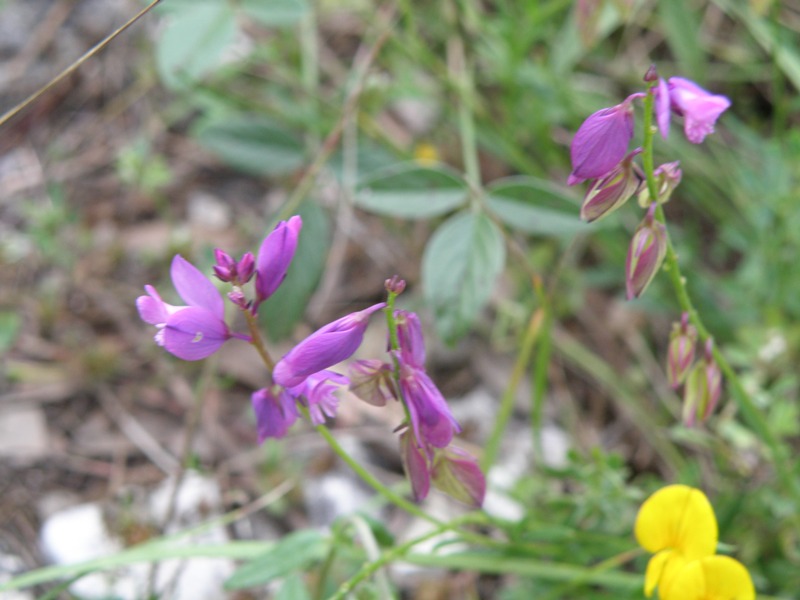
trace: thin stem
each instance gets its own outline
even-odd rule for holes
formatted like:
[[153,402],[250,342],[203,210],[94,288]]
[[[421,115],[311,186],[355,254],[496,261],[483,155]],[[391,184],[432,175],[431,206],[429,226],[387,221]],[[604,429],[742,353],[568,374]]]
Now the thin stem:
[[[405,511],[438,527],[442,527],[446,530],[452,530],[466,541],[490,547],[507,547],[504,543],[487,536],[445,524],[441,521],[427,513],[421,508],[397,493],[382,483],[351,456],[347,452],[339,443],[330,431],[325,425],[317,425],[316,429],[328,443],[333,451],[366,483],[386,499]],[[464,516],[464,519],[485,521],[485,515],[479,511]],[[301,405],[300,409],[308,419],[308,409]]]
[[473,113],[475,102],[475,96],[474,83],[470,65],[466,55],[464,39],[459,31],[458,10],[455,3],[451,1],[449,6],[455,32],[448,42],[448,57],[449,69],[457,91],[459,95],[458,116],[459,131],[461,136],[462,156],[467,181],[473,193],[477,197],[474,193],[481,189],[481,178]]
[[423,535],[413,539],[386,552],[377,559],[364,565],[353,577],[343,583],[334,595],[329,598],[329,600],[342,600],[359,584],[385,565],[403,556],[412,548],[416,545],[434,537],[448,530],[458,528],[462,523],[469,520],[468,516],[453,520],[447,523],[443,523],[433,530]]
[[243,313],[244,313],[251,336],[250,343],[254,346],[271,375],[275,365],[274,361],[269,354],[263,341],[256,317],[250,310],[244,310]]
[[324,140],[313,161],[304,174],[280,212],[276,220],[285,220],[295,213],[298,207],[312,189],[318,175],[336,148],[345,126],[355,111],[367,80],[370,69],[380,50],[389,38],[392,31],[392,22],[394,18],[394,6],[379,12],[382,16],[379,20],[384,27],[373,45],[361,55],[357,59],[355,83],[345,101],[340,118]]
[[9,110],[0,117],[0,127],[1,127],[31,104],[81,67],[84,63],[102,50],[107,46],[119,35],[134,24],[163,0],[154,0],[125,23],[110,34],[86,52],[45,85],[34,92],[21,102]]
[[[386,499],[409,513],[436,525],[441,525],[441,521],[431,516],[419,507],[380,482],[377,478],[368,471],[345,450],[325,425],[317,425],[316,429],[328,443],[333,451],[347,464],[352,468],[361,479]],[[307,413],[307,408],[302,410]]]
[[532,314],[507,386],[504,392],[492,431],[486,443],[481,463],[481,469],[487,473],[496,458],[505,429],[513,411],[515,396],[520,382],[529,364],[531,354],[540,333],[545,314],[543,309],[539,308]]

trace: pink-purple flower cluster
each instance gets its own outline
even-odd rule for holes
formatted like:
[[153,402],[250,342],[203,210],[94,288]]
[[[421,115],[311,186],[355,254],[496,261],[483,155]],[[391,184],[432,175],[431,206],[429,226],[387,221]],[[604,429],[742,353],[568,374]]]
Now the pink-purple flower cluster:
[[[262,242],[257,257],[247,252],[238,261],[222,250],[215,250],[216,264],[212,267],[217,279],[231,286],[227,297],[247,318],[250,334],[232,332],[226,323],[224,300],[216,286],[194,266],[180,256],[174,256],[171,273],[173,283],[185,305],[166,304],[152,285],[145,286],[146,293],[136,301],[141,318],[157,328],[156,343],[183,360],[199,360],[210,356],[232,338],[247,340],[259,350],[269,371],[270,384],[251,395],[259,442],[272,438],[282,438],[304,412],[315,426],[336,415],[339,403],[339,391],[347,387],[368,402],[381,407],[391,400],[403,401],[408,417],[401,438],[402,456],[416,499],[426,498],[432,484],[457,499],[476,506],[482,503],[485,492],[485,480],[475,458],[450,444],[460,429],[443,396],[425,370],[425,349],[422,329],[417,314],[405,311],[393,311],[389,317],[396,338],[389,362],[373,359],[353,362],[350,377],[331,370],[333,366],[351,357],[361,344],[371,315],[387,306],[384,301],[344,316],[322,327],[297,344],[274,365],[255,328],[255,318],[262,302],[274,294],[283,281],[295,253],[302,224],[301,218],[296,216],[279,224]],[[405,282],[395,276],[385,284],[391,300],[404,290]]]
[[626,291],[629,299],[640,296],[658,271],[666,254],[667,244],[666,230],[663,225],[653,218],[653,207],[665,203],[681,180],[682,173],[678,162],[665,163],[654,169],[650,187],[645,185],[645,174],[633,159],[642,152],[642,148],[628,149],[634,133],[633,101],[639,98],[649,98],[659,132],[666,139],[669,133],[671,114],[684,118],[684,134],[691,143],[699,144],[713,131],[717,119],[731,104],[728,98],[710,93],[687,79],[676,77],[664,81],[652,66],[644,78],[650,85],[646,93],[634,93],[616,106],[599,110],[586,119],[575,134],[570,149],[572,171],[567,179],[570,186],[588,180],[588,187],[581,209],[581,218],[589,222],[605,217],[638,193],[640,205],[649,209],[647,216],[635,233],[628,252],[626,266]]
[[[350,383],[347,377],[327,369],[351,355],[361,343],[369,315],[385,305],[377,304],[368,309],[348,315],[322,328],[300,343],[277,363],[272,374],[273,384],[253,393],[251,398],[256,417],[259,443],[269,437],[282,438],[300,415],[298,404],[305,406],[313,423],[318,424],[335,415],[338,404],[337,391]],[[224,301],[216,286],[194,266],[178,254],[172,261],[171,274],[173,284],[185,305],[172,305],[165,302],[153,286],[144,286],[147,293],[136,300],[141,319],[157,327],[155,342],[179,358],[192,361],[209,357],[233,337],[254,342],[252,335],[232,332],[226,323]],[[257,258],[248,252],[238,261],[219,248],[214,251],[216,263],[212,268],[217,279],[232,286],[227,296],[235,306],[255,318],[262,302],[272,296],[284,280],[296,250],[303,221],[298,215],[280,223],[261,243]],[[247,294],[244,287],[254,279],[253,289]]]
[[402,459],[416,499],[421,501],[429,494],[431,484],[460,501],[477,506],[482,504],[485,493],[485,479],[474,457],[450,444],[460,428],[441,392],[426,372],[424,338],[418,315],[410,311],[397,310],[392,314],[397,332],[397,348],[392,351],[394,365],[378,361],[357,361],[351,368],[351,391],[361,393],[364,400],[372,404],[381,405],[392,399],[400,400],[404,403],[408,417],[407,426],[400,437]]

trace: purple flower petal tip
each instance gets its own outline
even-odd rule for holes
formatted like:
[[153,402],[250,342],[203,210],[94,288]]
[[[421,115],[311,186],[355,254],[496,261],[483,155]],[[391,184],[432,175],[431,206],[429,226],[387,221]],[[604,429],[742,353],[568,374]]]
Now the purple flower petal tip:
[[300,216],[293,216],[287,221],[281,221],[269,235],[265,238],[260,247],[255,263],[256,280],[255,285],[258,302],[265,300],[271,296],[278,288],[285,278],[290,264],[296,251],[300,231],[302,227],[302,220]]
[[290,389],[300,384],[310,375],[328,368],[350,357],[360,345],[371,314],[385,307],[385,303],[379,303],[361,311],[349,314],[324,326],[300,342],[276,364],[273,374],[275,382]]
[[621,104],[595,112],[585,120],[574,136],[570,150],[571,160],[573,169],[567,182],[572,185],[586,179],[594,179],[601,178],[614,168],[624,157],[634,132],[633,110],[630,101],[626,100]]
[[731,106],[731,101],[725,96],[712,94],[691,81],[680,77],[671,77],[668,83],[671,107],[676,113],[684,117],[684,132],[689,141],[696,144],[702,143],[708,134],[713,133],[715,124],[720,115]]

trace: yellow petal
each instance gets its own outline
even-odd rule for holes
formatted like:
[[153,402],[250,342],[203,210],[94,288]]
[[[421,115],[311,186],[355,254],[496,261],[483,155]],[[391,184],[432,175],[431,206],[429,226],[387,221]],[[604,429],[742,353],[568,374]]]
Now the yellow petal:
[[645,575],[645,596],[650,597],[657,586],[659,590],[659,596],[663,598],[666,589],[668,589],[675,575],[682,570],[683,566],[687,563],[686,559],[677,551],[668,549],[655,554],[648,563]]
[[726,556],[711,556],[687,563],[671,580],[669,588],[665,591],[660,589],[660,600],[755,600],[755,592],[753,584],[747,569],[736,560]]
[[635,527],[635,535],[640,545],[648,551],[655,553],[665,549],[673,549],[679,551],[688,561],[712,555],[716,549],[718,534],[717,522],[712,508],[707,498],[700,490],[683,485],[670,485],[656,492],[644,502],[637,516]]

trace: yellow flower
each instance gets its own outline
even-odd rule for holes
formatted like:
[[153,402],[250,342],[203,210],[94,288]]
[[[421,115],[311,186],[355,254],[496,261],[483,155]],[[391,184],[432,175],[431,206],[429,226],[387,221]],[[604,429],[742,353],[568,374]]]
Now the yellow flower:
[[417,145],[414,149],[413,155],[415,162],[422,166],[431,166],[437,164],[440,160],[439,152],[436,147],[431,144],[424,142]]
[[672,582],[688,563],[714,554],[717,545],[718,529],[713,509],[706,496],[699,490],[683,485],[671,485],[659,490],[644,502],[637,516],[635,527],[635,536],[642,547],[655,554],[648,563],[645,578],[645,594],[650,597],[657,585],[661,599],[668,598]]
[[734,559],[726,556],[709,556],[686,564],[674,577],[670,582],[668,594],[660,592],[661,600],[755,600],[755,592],[753,583],[747,570],[743,565]]

